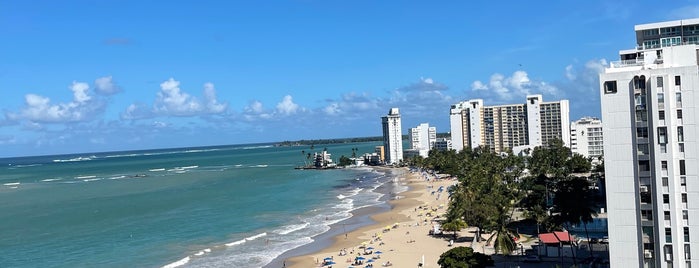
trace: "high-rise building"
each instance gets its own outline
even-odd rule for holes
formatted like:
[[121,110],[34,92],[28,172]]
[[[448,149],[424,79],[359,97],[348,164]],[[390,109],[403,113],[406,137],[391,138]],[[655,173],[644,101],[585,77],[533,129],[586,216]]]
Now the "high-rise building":
[[436,127],[430,127],[428,123],[422,123],[416,127],[409,129],[409,135],[408,135],[411,146],[411,149],[417,151],[420,156],[424,157],[428,157],[429,150],[434,147],[436,140]]
[[388,115],[382,117],[383,137],[384,142],[385,158],[386,164],[399,164],[403,159],[401,120],[400,114],[398,108],[390,108]]
[[699,87],[699,18],[638,25],[635,26],[637,48],[620,51],[620,61],[612,62],[600,77],[600,88],[603,128],[610,259],[611,267],[699,267],[699,166],[697,160],[699,156],[699,113],[699,96],[695,90]]
[[562,100],[555,102],[542,102],[542,95],[528,95],[524,104],[515,104],[492,106],[484,106],[481,99],[469,100],[452,105],[450,112],[451,136],[453,149],[459,151],[466,147],[475,148],[481,146],[487,146],[496,152],[504,152],[522,146],[539,146],[545,144],[554,139],[560,139],[568,147],[570,141],[569,120],[569,104],[567,100]]
[[571,122],[570,131],[571,131],[570,140],[570,148],[573,153],[578,153],[584,156],[584,157],[592,159],[592,163],[600,163],[599,159],[603,154],[603,140],[602,123],[598,118],[588,117],[584,117],[576,121]]

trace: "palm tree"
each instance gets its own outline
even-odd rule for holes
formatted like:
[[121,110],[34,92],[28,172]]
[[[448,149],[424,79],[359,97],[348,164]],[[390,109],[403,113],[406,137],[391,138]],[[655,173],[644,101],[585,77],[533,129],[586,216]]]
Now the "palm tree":
[[567,180],[563,180],[558,183],[558,190],[554,199],[553,211],[558,213],[557,217],[559,222],[565,222],[569,224],[575,224],[582,223],[588,240],[588,245],[590,242],[590,238],[587,226],[588,223],[593,222],[594,218],[597,214],[597,204],[595,198],[595,194],[590,188],[590,183],[586,178],[578,177],[574,177]]
[[453,237],[455,241],[457,237],[457,232],[464,228],[468,227],[468,226],[464,220],[460,219],[453,219],[442,224],[441,228],[446,231],[450,231],[453,232]]

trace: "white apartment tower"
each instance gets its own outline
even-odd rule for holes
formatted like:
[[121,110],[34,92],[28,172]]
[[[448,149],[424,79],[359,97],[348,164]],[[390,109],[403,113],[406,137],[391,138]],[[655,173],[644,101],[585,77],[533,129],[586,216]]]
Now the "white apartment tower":
[[401,120],[400,114],[398,108],[390,108],[388,115],[382,117],[383,137],[384,142],[385,158],[386,164],[399,164],[403,159]]
[[588,117],[584,117],[576,121],[571,122],[570,131],[571,131],[570,140],[570,148],[573,153],[578,153],[584,156],[584,157],[592,159],[592,163],[599,163],[599,159],[603,154],[603,142],[602,123],[598,118]]
[[411,149],[417,151],[420,156],[424,157],[428,157],[429,150],[435,145],[436,139],[436,127],[430,127],[428,123],[422,123],[416,127],[409,129],[409,137],[411,144]]
[[545,144],[554,139],[561,139],[567,147],[570,141],[569,120],[569,104],[567,100],[563,100],[555,102],[542,102],[542,95],[528,95],[524,104],[514,104],[494,106],[484,106],[481,99],[469,100],[452,105],[450,112],[451,136],[453,149],[459,151],[466,147],[474,148],[485,145],[497,152],[504,152],[520,146],[537,146]]
[[699,94],[699,55],[699,18],[638,25],[635,26],[637,48],[620,51],[620,61],[614,62],[600,76],[600,89],[603,127],[608,216],[610,267],[699,267],[699,143]]

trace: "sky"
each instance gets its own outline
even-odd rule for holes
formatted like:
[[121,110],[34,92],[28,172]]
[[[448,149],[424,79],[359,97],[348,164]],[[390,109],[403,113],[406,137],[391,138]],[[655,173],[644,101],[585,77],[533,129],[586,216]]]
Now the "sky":
[[403,132],[421,123],[428,123],[440,132],[449,132],[449,106],[468,99],[483,99],[486,105],[523,103],[527,94],[542,94],[545,101],[570,100],[572,120],[585,116],[600,117],[598,73],[618,57],[618,51],[635,47],[634,25],[655,22],[699,17],[699,3],[685,0],[658,2],[645,0],[536,1],[356,1],[325,0],[253,1],[143,1],[121,0],[83,1],[0,1],[0,157],[7,157],[270,142],[290,140],[382,136],[381,119],[393,107],[400,108]]

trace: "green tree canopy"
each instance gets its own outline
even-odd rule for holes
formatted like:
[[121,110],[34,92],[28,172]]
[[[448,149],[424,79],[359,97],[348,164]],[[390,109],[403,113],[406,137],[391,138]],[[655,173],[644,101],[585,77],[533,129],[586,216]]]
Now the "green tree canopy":
[[466,247],[455,247],[443,253],[438,260],[438,264],[443,268],[478,268],[492,266],[494,265],[494,262],[490,256],[478,252],[474,252],[472,248]]

